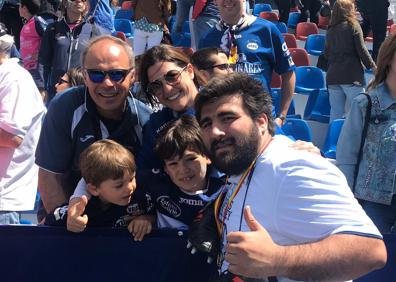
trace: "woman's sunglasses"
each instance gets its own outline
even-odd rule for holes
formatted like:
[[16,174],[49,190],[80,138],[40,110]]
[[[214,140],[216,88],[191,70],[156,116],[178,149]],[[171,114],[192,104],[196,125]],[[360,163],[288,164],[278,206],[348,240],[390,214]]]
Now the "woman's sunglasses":
[[132,69],[126,69],[128,70],[122,69],[116,69],[105,71],[94,69],[86,69],[86,71],[90,80],[95,83],[102,83],[107,75],[108,75],[109,79],[114,82],[118,82],[118,83],[123,81],[127,75]]
[[146,92],[151,95],[155,95],[158,91],[162,89],[163,85],[163,81],[168,84],[168,85],[173,86],[179,83],[179,79],[183,71],[187,69],[187,65],[180,70],[171,70],[169,71],[161,78],[149,83],[148,84],[146,88]]

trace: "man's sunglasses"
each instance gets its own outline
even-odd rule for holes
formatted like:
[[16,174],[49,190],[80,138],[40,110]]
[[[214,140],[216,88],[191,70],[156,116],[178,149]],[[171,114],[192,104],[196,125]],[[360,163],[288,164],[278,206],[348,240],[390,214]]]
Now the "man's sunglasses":
[[235,64],[223,63],[225,64],[212,65],[214,66],[207,67],[203,69],[207,70],[217,68],[221,70],[228,70],[226,71],[234,70],[235,68]]
[[173,86],[179,83],[179,79],[183,71],[187,69],[187,65],[180,70],[171,70],[169,71],[161,78],[149,83],[148,84],[146,88],[146,92],[151,95],[155,95],[158,91],[162,89],[163,85],[163,81],[167,83],[168,85]]
[[125,79],[126,75],[133,69],[126,69],[128,70],[122,69],[116,69],[105,71],[94,69],[86,69],[86,71],[90,80],[95,83],[99,83],[103,82],[106,76],[108,75],[109,79],[114,82],[121,82]]
[[59,86],[60,85],[65,83],[68,84],[69,84],[69,81],[66,80],[60,77],[57,82]]

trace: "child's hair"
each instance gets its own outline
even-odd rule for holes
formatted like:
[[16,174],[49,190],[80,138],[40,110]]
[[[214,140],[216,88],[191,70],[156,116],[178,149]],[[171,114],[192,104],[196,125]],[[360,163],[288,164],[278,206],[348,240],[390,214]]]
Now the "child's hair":
[[21,0],[20,3],[21,6],[25,6],[31,15],[35,15],[39,12],[40,6],[40,0]]
[[125,172],[127,172],[131,175],[134,175],[136,171],[136,167],[133,154],[123,146],[114,141],[105,139],[97,141],[84,150],[80,157],[80,162],[79,162],[82,178],[88,183],[98,186],[104,181],[111,179],[119,179],[123,177]]
[[161,131],[158,137],[154,150],[158,157],[162,160],[167,160],[173,158],[177,156],[181,157],[187,149],[195,152],[202,155],[207,155],[203,141],[201,135],[199,125],[194,116],[188,115],[183,115],[178,119],[173,121],[166,125]]
[[82,67],[77,67],[75,68],[71,68],[66,72],[70,86],[71,87],[75,86],[84,85],[85,83],[82,69],[80,68]]

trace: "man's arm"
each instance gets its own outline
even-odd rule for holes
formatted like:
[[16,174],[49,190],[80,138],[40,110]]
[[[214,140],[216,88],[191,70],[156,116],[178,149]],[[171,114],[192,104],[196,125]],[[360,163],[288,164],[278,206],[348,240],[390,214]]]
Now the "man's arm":
[[69,201],[68,200],[65,195],[63,191],[62,184],[62,180],[63,174],[58,174],[50,172],[40,168],[38,175],[38,186],[41,198],[45,209],[47,213],[53,212],[56,208],[65,203]]
[[[281,89],[281,101],[280,110],[279,114],[280,114],[286,117],[294,93],[295,85],[295,79],[296,81],[295,72],[293,71],[289,71],[282,74],[281,75],[282,80]],[[279,126],[282,126],[282,122],[279,118],[275,120]]]
[[12,148],[16,148],[22,143],[23,139],[23,138],[20,137],[10,133],[0,128],[0,147]]
[[340,234],[332,235],[322,240],[312,243],[289,246],[281,246],[274,243],[265,228],[258,223],[253,216],[248,206],[244,211],[244,215],[251,232],[232,232],[227,235],[226,259],[230,264],[229,269],[232,273],[249,277],[260,278],[271,276],[281,276],[296,280],[313,281],[321,281],[338,280],[343,281],[357,278],[371,271],[384,266],[387,258],[386,249],[382,240],[378,239],[349,234]]

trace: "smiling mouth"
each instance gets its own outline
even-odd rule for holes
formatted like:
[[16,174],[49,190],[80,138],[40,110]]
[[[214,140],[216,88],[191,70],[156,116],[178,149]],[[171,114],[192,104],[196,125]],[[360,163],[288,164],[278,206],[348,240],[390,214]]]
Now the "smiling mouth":
[[167,100],[172,101],[173,101],[179,98],[182,94],[181,92],[177,92],[177,93],[173,95],[166,98]]
[[232,139],[223,139],[225,140],[218,141],[214,146],[214,150],[216,151],[221,150],[228,147],[233,145],[234,143]]
[[96,93],[100,96],[106,98],[112,98],[117,96],[118,94],[118,92],[112,93],[104,93],[98,92],[100,93]]

